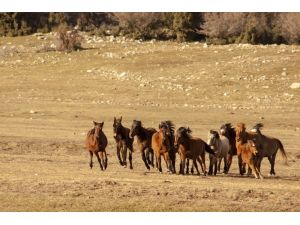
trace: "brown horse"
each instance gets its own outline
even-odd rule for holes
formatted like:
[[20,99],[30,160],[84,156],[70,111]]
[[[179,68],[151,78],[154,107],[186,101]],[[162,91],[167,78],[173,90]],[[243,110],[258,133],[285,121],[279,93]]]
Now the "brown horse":
[[215,155],[214,151],[206,144],[206,142],[199,138],[195,138],[191,136],[192,131],[188,128],[184,127],[180,127],[176,132],[175,139],[175,143],[178,147],[178,152],[180,156],[180,174],[184,175],[184,170],[185,164],[186,159],[191,159],[193,162],[193,166],[196,168],[198,176],[200,173],[198,169],[197,163],[196,161],[201,164],[202,163],[203,163],[203,167],[204,175],[206,175],[205,155],[205,151],[211,154]]
[[[132,162],[133,142],[133,138],[130,138],[129,133],[130,133],[130,129],[123,126],[122,123],[122,116],[118,119],[117,120],[115,116],[114,118],[114,122],[113,126],[114,138],[116,142],[117,146],[117,155],[120,165],[125,167],[126,168],[127,167],[127,163],[126,159],[127,155],[127,147],[129,150],[129,157],[130,169],[133,169]],[[121,156],[120,154],[121,152]],[[121,157],[122,155],[122,159]]]
[[286,164],[287,164],[287,156],[282,143],[279,139],[263,135],[260,130],[263,126],[263,124],[259,123],[258,123],[250,130],[256,134],[255,138],[256,146],[257,144],[258,153],[256,156],[256,165],[259,171],[260,171],[261,163],[264,157],[268,157],[268,159],[271,165],[270,176],[275,175],[275,171],[274,166],[275,168],[275,163],[276,155],[279,149],[284,159]]
[[[236,132],[234,127],[232,127],[231,123],[225,123],[227,124],[223,124],[220,128],[220,133],[221,135],[226,137],[229,141],[230,147],[227,156],[227,167],[225,172],[228,173],[232,163],[232,159],[234,155],[237,155],[236,142]],[[240,157],[238,163],[240,175],[242,175],[246,172],[245,167],[245,166],[242,162]]]
[[94,128],[90,130],[87,134],[85,142],[86,147],[90,154],[90,167],[92,170],[93,164],[93,160],[92,162],[93,154],[95,154],[98,160],[100,167],[101,170],[105,170],[107,167],[107,155],[106,153],[107,139],[103,131],[103,128],[104,122],[100,123],[93,121],[94,125]]
[[236,142],[237,154],[243,162],[247,164],[250,169],[254,172],[255,178],[258,178],[263,179],[263,177],[255,164],[254,158],[257,153],[258,152],[255,144],[253,140],[253,137],[251,133],[246,132],[246,128],[244,123],[238,123],[236,129]]
[[144,128],[142,125],[141,121],[133,120],[133,123],[130,132],[130,137],[133,138],[135,137],[133,136],[137,136],[137,144],[139,149],[141,153],[142,159],[147,169],[150,170],[150,168],[149,163],[153,168],[154,166],[154,155],[153,150],[151,145],[152,139],[152,135],[157,132],[156,129],[152,128]]
[[174,127],[171,121],[164,121],[159,124],[159,128],[158,132],[154,133],[152,137],[152,146],[154,153],[156,157],[156,164],[159,171],[162,172],[161,161],[161,156],[163,156],[164,160],[165,160],[168,172],[170,172],[174,173],[174,170],[172,161],[170,156],[172,149],[173,151],[172,136],[172,131],[174,134],[174,130],[171,129],[174,128]]

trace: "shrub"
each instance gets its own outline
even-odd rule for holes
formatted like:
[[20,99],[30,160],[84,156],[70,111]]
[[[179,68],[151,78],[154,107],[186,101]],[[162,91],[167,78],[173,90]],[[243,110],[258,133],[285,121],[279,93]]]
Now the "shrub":
[[83,37],[79,34],[78,30],[69,28],[64,24],[63,24],[58,27],[57,32],[58,43],[57,50],[62,51],[66,51],[68,52],[81,49],[81,43],[83,39]]

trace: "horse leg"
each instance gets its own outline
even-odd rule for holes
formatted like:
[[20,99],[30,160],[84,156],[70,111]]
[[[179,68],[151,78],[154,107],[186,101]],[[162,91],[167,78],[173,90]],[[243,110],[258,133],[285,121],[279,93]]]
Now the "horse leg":
[[219,158],[218,161],[217,171],[220,173],[220,168],[222,160],[222,158]]
[[203,169],[203,164],[199,156],[198,155],[197,160],[200,165],[201,169],[203,173],[204,174],[205,174],[204,167]]
[[130,169],[133,169],[132,160],[132,150],[129,149],[129,159],[130,165]]
[[150,163],[152,167],[153,169],[154,167],[154,152],[152,148],[150,152],[151,154],[151,159],[150,157],[151,163]]
[[171,158],[173,170],[173,171],[171,172],[176,173],[176,153],[174,152],[171,153]]
[[185,155],[183,155],[181,159],[182,171],[182,175],[184,175],[185,164],[186,162],[185,163],[186,159]]
[[276,153],[274,154],[273,155],[268,157],[269,162],[270,162],[271,166],[270,175],[269,173],[270,176],[274,175],[275,177],[275,170],[274,169],[275,165]]
[[209,164],[209,168],[208,175],[212,175],[213,173],[213,158],[214,156],[213,155],[209,155],[209,160],[210,160]]
[[244,166],[244,164],[242,160],[241,155],[239,155],[238,158],[238,164],[240,172],[240,175],[244,175],[245,171]]
[[228,173],[232,163],[232,158],[234,157],[230,154],[227,154],[227,164],[226,173]]
[[161,155],[159,154],[158,153],[156,157],[157,159],[158,165],[158,169],[160,173],[162,173],[161,160]]
[[219,171],[219,162],[221,162],[221,160],[217,158],[215,158],[214,167],[214,176],[218,175],[217,174],[217,171]]
[[103,166],[103,170],[107,169],[106,168],[106,163],[105,150],[104,151],[100,151],[99,155],[100,155],[101,162]]
[[196,160],[196,158],[194,158],[193,161],[193,165],[195,168],[197,172],[197,175],[200,176],[200,174]]
[[148,165],[145,153],[145,149],[144,148],[141,152],[142,159],[147,169],[150,170],[150,166]]
[[123,163],[121,159],[120,152],[121,148],[120,150],[120,146],[121,145],[117,144],[117,155],[120,165],[123,166]]
[[108,163],[108,159],[107,155],[106,150],[104,150],[105,162],[105,170],[107,167]]
[[91,151],[89,151],[90,155],[90,161],[89,165],[92,170],[93,165],[93,161],[92,160],[93,156],[93,152]]
[[226,174],[227,174],[228,171],[227,167],[228,167],[227,157],[225,155],[224,160],[224,168],[223,173]]
[[201,155],[201,160],[203,165],[204,171],[204,176],[208,175],[207,174],[206,168],[205,157],[205,153]]
[[126,144],[123,144],[122,153],[122,155],[123,165],[125,169],[127,167],[127,163],[126,159],[127,155],[127,148]]
[[103,167],[99,156],[99,152],[95,152],[95,154],[99,163],[101,171],[102,169],[103,171]]
[[187,159],[186,162],[186,168],[187,166],[186,170],[186,174],[189,174],[189,159]]

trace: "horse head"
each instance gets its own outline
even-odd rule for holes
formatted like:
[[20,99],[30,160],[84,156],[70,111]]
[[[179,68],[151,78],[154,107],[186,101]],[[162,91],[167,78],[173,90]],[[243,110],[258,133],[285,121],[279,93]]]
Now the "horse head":
[[122,115],[121,117],[117,119],[118,118],[114,117],[113,130],[116,135],[118,135],[120,132],[122,128],[122,122],[121,124],[122,120]]
[[208,142],[207,142],[209,146],[214,146],[216,142],[217,139],[220,139],[219,133],[217,131],[211,130],[209,132]]
[[129,136],[132,138],[136,135],[139,134],[140,130],[142,126],[142,125],[141,121],[133,120],[132,126],[131,127]]
[[181,127],[177,129],[175,136],[175,145],[177,146],[182,143],[184,143],[187,139],[191,139],[191,135],[192,131],[189,127]]
[[97,138],[100,137],[100,132],[101,134],[104,124],[104,122],[100,122],[100,123],[93,121],[94,124],[95,134]]

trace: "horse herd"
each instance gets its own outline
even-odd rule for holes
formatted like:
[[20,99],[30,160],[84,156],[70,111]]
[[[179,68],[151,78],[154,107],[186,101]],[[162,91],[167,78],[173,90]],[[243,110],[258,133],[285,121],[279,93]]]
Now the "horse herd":
[[[119,164],[124,167],[127,167],[127,153],[128,151],[129,168],[133,170],[132,158],[134,137],[136,137],[136,143],[146,168],[150,171],[150,167],[155,168],[162,172],[161,158],[162,156],[166,164],[167,171],[170,173],[176,173],[176,154],[180,156],[179,174],[194,173],[194,168],[199,176],[198,163],[204,175],[207,175],[207,170],[205,160],[205,154],[209,153],[209,162],[208,175],[216,175],[221,169],[221,162],[224,161],[223,173],[227,174],[231,166],[233,156],[237,155],[240,176],[246,174],[246,165],[248,165],[248,175],[254,174],[255,178],[264,179],[260,172],[261,163],[264,157],[267,157],[271,165],[270,175],[275,175],[275,160],[278,150],[280,150],[287,164],[287,157],[283,145],[279,139],[263,135],[260,131],[264,124],[258,123],[250,131],[246,131],[245,123],[238,123],[235,128],[229,123],[222,125],[219,131],[210,130],[207,143],[200,138],[191,136],[192,130],[188,127],[180,127],[175,131],[175,125],[170,121],[162,121],[158,126],[158,131],[154,128],[144,128],[141,121],[134,120],[130,129],[122,125],[122,117],[118,118],[114,117],[113,130]],[[94,121],[94,128],[89,131],[85,141],[86,147],[90,154],[90,168],[93,168],[93,154],[97,157],[101,170],[107,169],[107,158],[106,149],[108,141],[106,136],[103,131],[104,122],[99,123]],[[190,171],[189,167],[190,160],[192,163]]]

